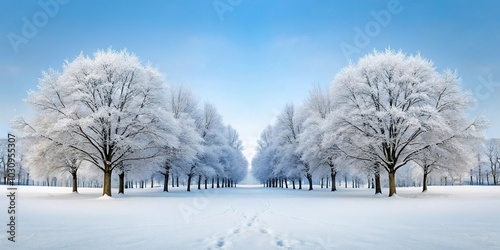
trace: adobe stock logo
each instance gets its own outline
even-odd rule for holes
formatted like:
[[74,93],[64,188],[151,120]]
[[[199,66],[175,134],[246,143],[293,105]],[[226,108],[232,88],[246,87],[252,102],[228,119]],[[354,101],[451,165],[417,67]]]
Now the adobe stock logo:
[[243,0],[214,0],[212,4],[213,4],[214,9],[217,13],[220,20],[220,21],[224,21],[224,16],[226,12],[232,12],[237,6],[241,4]]
[[375,11],[371,11],[370,14],[373,19],[365,24],[363,29],[359,28],[358,26],[354,27],[355,36],[354,36],[352,44],[344,42],[340,44],[340,48],[346,59],[349,60],[353,54],[359,54],[361,50],[369,45],[373,38],[377,37],[381,33],[382,29],[387,27],[391,22],[393,16],[398,14],[402,12],[403,8],[400,4],[399,0],[391,0],[387,3],[387,7],[385,10]]
[[24,16],[21,19],[23,24],[21,29],[19,33],[11,32],[8,33],[7,36],[14,51],[18,54],[20,45],[24,44],[25,45],[38,34],[39,30],[44,27],[49,23],[49,19],[52,18],[58,14],[61,6],[67,4],[70,0],[39,0],[38,5],[40,6],[41,10],[33,14],[31,18],[28,18]]
[[491,98],[493,94],[497,93],[498,95],[498,91],[500,87],[500,81],[495,81],[493,78],[493,74],[490,74],[486,77],[482,75],[481,75],[477,77],[477,84],[473,92],[473,96],[474,96],[477,102],[471,107],[470,112],[475,112],[478,110],[480,103],[487,100]]

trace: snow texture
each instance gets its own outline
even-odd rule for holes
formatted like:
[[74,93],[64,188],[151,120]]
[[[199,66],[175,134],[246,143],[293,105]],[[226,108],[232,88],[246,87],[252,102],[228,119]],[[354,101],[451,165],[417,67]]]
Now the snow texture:
[[[375,196],[371,189],[341,189],[333,193],[318,187],[313,191],[282,189],[266,189],[259,185],[241,185],[237,188],[211,189],[188,193],[182,188],[174,188],[168,193],[161,192],[161,188],[147,189],[129,189],[126,195],[102,198],[100,189],[80,188],[80,194],[71,193],[71,188],[49,187],[18,187],[18,230],[15,244],[8,241],[4,229],[0,239],[0,249],[369,249],[500,249],[500,218],[498,214],[500,186],[478,186],[432,187],[427,193],[421,193],[419,188],[400,188],[396,197]],[[0,216],[0,223],[6,225],[7,213]],[[7,208],[6,199],[2,199],[1,206]],[[1,195],[5,197],[6,188],[2,188]]]

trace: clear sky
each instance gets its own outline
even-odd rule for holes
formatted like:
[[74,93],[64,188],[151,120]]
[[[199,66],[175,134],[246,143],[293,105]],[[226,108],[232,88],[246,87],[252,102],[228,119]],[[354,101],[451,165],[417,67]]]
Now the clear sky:
[[479,101],[470,115],[484,115],[491,121],[488,137],[500,137],[500,1],[432,1],[378,1],[260,0],[202,0],[140,1],[120,0],[108,1],[46,0],[34,1],[2,0],[0,6],[0,135],[9,132],[9,122],[16,114],[30,115],[30,108],[22,101],[28,89],[35,89],[42,70],[53,68],[60,69],[65,59],[72,60],[81,52],[90,55],[97,50],[111,47],[118,50],[126,48],[145,62],[150,62],[164,72],[167,83],[188,85],[202,101],[208,101],[216,105],[224,120],[238,130],[245,147],[245,154],[250,158],[261,131],[272,122],[286,103],[300,104],[314,85],[329,87],[337,72],[351,60],[355,60],[374,49],[383,50],[388,47],[408,53],[420,53],[425,57],[434,61],[438,70],[449,68],[457,70],[463,81],[462,86],[472,92]]

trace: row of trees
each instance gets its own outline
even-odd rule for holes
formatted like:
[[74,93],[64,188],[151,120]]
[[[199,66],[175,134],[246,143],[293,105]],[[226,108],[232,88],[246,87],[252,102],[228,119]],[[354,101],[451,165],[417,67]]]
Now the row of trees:
[[[456,73],[450,71],[436,72],[432,62],[417,55],[409,55],[387,49],[384,53],[376,51],[363,57],[355,64],[350,64],[338,73],[329,92],[323,91],[318,87],[313,89],[305,103],[297,107],[292,104],[287,104],[275,123],[264,130],[259,141],[258,151],[252,162],[252,171],[255,177],[264,183],[273,183],[280,180],[291,181],[307,179],[310,191],[313,187],[313,176],[322,177],[328,175],[334,184],[338,171],[357,172],[362,176],[371,175],[375,181],[375,193],[381,193],[380,176],[382,169],[388,174],[389,188],[389,196],[396,194],[396,171],[408,164],[415,164],[423,170],[423,190],[427,189],[428,174],[445,169],[467,172],[477,164],[479,142],[486,124],[483,119],[477,119],[471,122],[466,118],[466,110],[474,103],[471,95],[461,90]],[[498,159],[491,161],[498,164]]]
[[103,174],[103,195],[111,196],[112,173],[117,173],[119,177],[119,194],[124,192],[125,176],[142,176],[156,174],[164,175],[164,191],[168,191],[169,176],[186,176],[188,192],[193,176],[205,181],[219,179],[231,184],[240,181],[246,174],[247,162],[241,151],[242,145],[237,132],[231,127],[224,124],[215,107],[210,104],[200,106],[190,90],[180,87],[168,88],[159,72],[150,65],[143,65],[137,57],[125,51],[109,50],[96,52],[93,58],[80,54],[74,61],[64,63],[62,72],[51,69],[43,73],[36,91],[30,91],[26,102],[32,105],[36,113],[34,120],[29,122],[18,116],[14,122],[14,127],[22,132],[28,157],[26,165],[30,166],[33,177],[40,177],[59,171],[68,171],[73,177],[73,191],[77,191],[77,173],[82,163],[90,163]]

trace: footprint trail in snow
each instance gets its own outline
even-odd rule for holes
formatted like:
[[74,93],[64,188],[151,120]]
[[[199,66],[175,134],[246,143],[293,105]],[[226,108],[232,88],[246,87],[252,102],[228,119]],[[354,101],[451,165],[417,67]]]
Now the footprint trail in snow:
[[[272,231],[267,223],[263,220],[262,216],[269,212],[271,205],[268,201],[257,200],[238,200],[237,202],[231,201],[228,205],[231,212],[236,215],[240,216],[239,223],[224,233],[217,234],[205,240],[208,249],[248,249],[250,243],[252,249],[268,249],[271,247],[275,249],[292,249],[292,243],[287,239],[285,235],[281,235]],[[261,203],[262,205],[258,206],[254,203]]]

